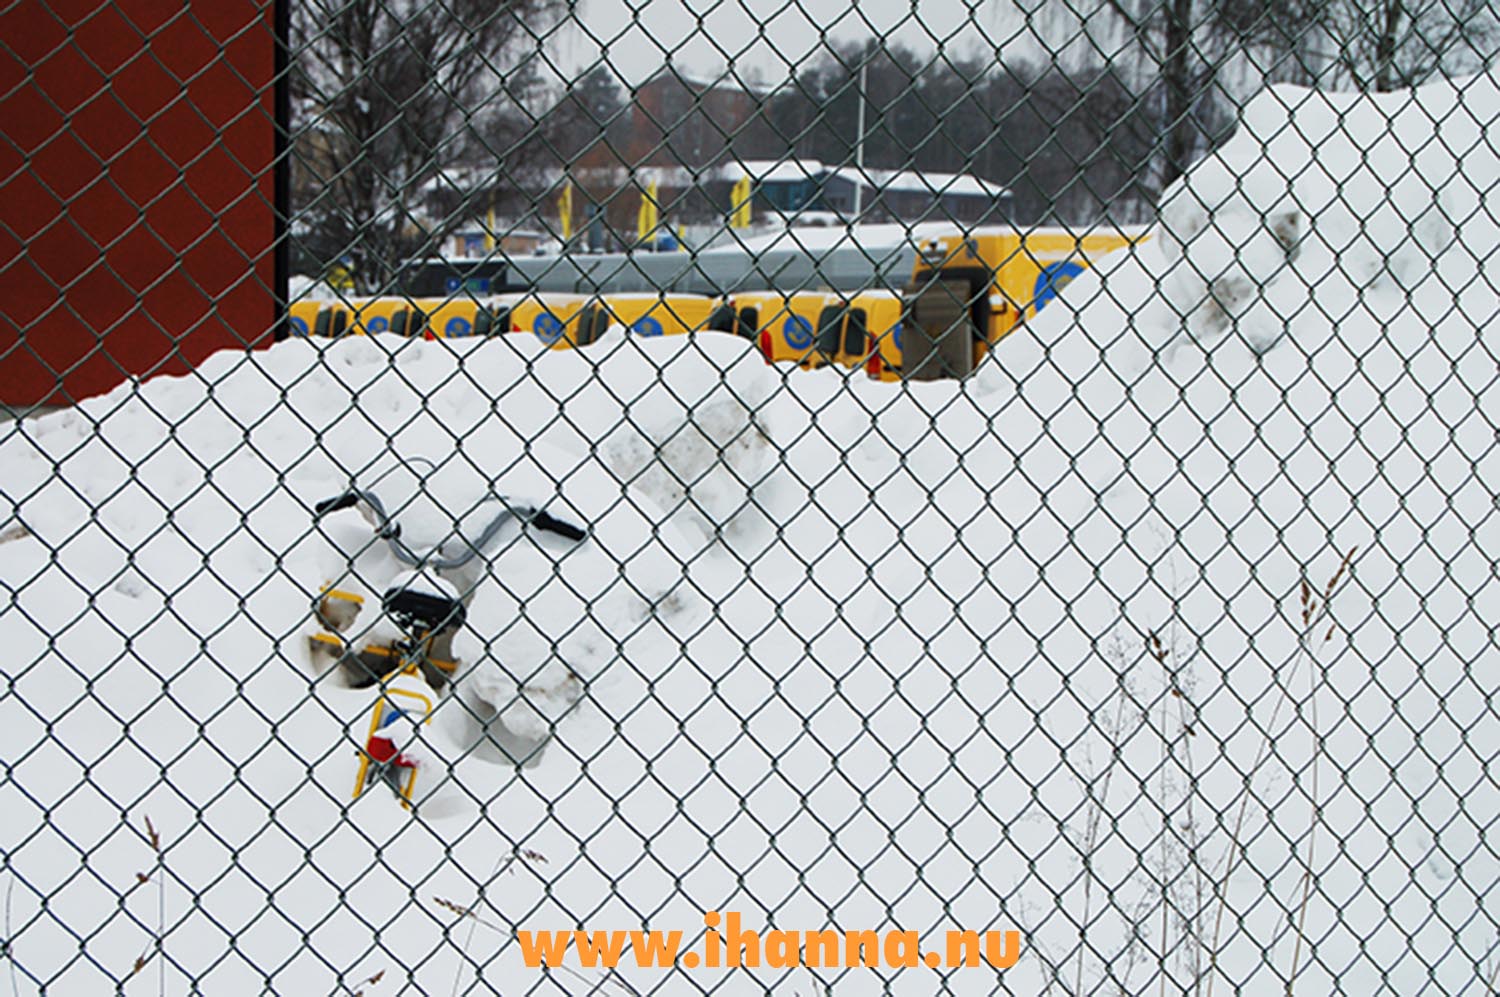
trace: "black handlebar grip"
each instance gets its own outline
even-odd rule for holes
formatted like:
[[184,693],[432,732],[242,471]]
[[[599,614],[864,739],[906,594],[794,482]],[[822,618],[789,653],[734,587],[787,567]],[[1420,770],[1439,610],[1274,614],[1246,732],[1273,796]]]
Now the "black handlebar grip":
[[555,517],[544,511],[537,511],[529,521],[540,529],[552,532],[571,540],[580,541],[587,537],[587,531],[573,524]]
[[318,519],[329,513],[342,510],[354,506],[359,500],[358,494],[352,491],[338,496],[320,501],[314,507],[314,519]]

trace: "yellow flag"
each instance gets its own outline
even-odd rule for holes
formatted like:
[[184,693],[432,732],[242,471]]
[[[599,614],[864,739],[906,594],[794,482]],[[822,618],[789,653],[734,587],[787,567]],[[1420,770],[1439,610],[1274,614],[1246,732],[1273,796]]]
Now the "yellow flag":
[[731,199],[732,203],[730,227],[737,229],[747,229],[751,226],[752,216],[752,189],[751,178],[747,175],[742,177],[736,183],[733,189]]
[[659,226],[658,183],[654,178],[643,193],[638,216],[638,242],[647,244]]
[[559,196],[558,205],[560,220],[560,229],[562,240],[566,244],[571,238],[573,230],[572,224],[573,204],[573,186],[571,181],[565,181],[563,188]]

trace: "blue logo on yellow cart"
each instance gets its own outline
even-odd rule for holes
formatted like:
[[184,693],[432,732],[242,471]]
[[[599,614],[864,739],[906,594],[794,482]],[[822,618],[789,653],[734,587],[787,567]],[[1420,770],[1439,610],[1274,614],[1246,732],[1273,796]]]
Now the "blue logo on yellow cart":
[[813,331],[811,323],[806,319],[799,316],[791,316],[785,322],[783,328],[784,339],[791,348],[798,350],[809,349],[813,343]]
[[468,336],[473,331],[469,322],[461,316],[454,316],[447,321],[444,328],[444,336],[454,338]]
[[537,338],[547,345],[553,345],[562,338],[564,330],[563,323],[552,313],[543,311],[537,315],[533,324],[533,331]]
[[389,330],[389,320],[385,317],[381,316],[377,316],[369,319],[366,323],[367,330],[371,333],[382,333]]
[[290,334],[295,337],[307,337],[309,334],[309,328],[305,320],[296,316],[290,318]]
[[1065,287],[1084,272],[1084,266],[1074,261],[1062,261],[1047,265],[1041,271],[1034,286],[1033,299],[1033,307],[1038,312],[1048,303]]
[[660,322],[649,316],[645,316],[632,323],[631,330],[635,333],[642,336],[662,336],[663,328]]

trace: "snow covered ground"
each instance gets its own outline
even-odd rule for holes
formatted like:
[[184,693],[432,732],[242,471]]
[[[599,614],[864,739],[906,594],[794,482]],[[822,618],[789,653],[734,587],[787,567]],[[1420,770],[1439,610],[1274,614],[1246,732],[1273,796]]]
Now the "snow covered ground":
[[[130,385],[64,413],[11,425],[0,444],[4,779],[0,792],[5,931],[12,991],[215,993],[777,993],[1057,993],[1218,991],[1315,993],[1486,994],[1500,965],[1500,788],[1496,788],[1500,371],[1493,331],[1500,295],[1484,271],[1497,240],[1496,80],[1483,78],[1370,100],[1277,87],[1247,107],[1239,134],[1168,197],[1157,238],[1083,276],[967,383],[902,386],[767,368],[737,339],[607,340],[569,355],[514,337],[471,343],[360,339],[216,356],[192,376]],[[479,581],[457,652],[498,713],[466,694],[440,705],[416,819],[382,792],[348,801],[368,695],[309,669],[310,601],[363,533],[352,512],[314,532],[313,503],[419,456],[444,463],[426,496],[403,476],[405,510],[436,540],[491,487],[542,492],[595,530],[577,550],[511,528],[495,576]],[[1025,949],[1014,969],[789,970],[526,969],[508,930],[651,928],[697,935],[704,910],[737,911],[755,929],[1022,929]],[[389,567],[372,548],[342,580],[379,588]],[[470,906],[499,931],[450,910]]]

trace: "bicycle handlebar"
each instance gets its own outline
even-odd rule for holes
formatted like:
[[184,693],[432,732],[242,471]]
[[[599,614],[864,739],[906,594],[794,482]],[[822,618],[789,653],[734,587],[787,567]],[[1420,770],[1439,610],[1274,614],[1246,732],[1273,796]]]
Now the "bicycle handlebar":
[[502,509],[484,528],[477,539],[471,542],[460,536],[469,549],[450,558],[437,557],[436,549],[423,556],[412,551],[400,538],[400,524],[392,522],[381,500],[373,492],[352,488],[347,492],[315,503],[313,519],[317,521],[327,514],[363,504],[372,512],[378,537],[387,541],[398,560],[413,567],[430,567],[441,570],[460,567],[478,555],[509,518],[513,518],[577,542],[588,537],[588,529],[555,517],[537,506],[513,504],[507,496],[497,494],[494,499],[502,504]]

